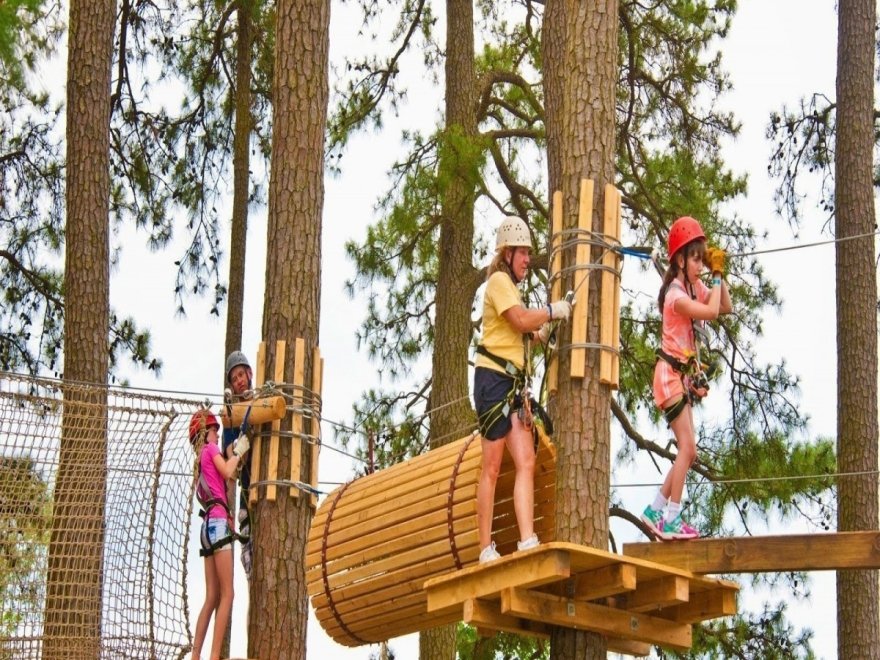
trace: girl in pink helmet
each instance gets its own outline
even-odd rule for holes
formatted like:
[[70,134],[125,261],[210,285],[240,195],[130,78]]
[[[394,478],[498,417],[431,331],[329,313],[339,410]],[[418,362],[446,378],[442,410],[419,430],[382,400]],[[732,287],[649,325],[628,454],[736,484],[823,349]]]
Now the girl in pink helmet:
[[201,554],[205,560],[205,601],[197,619],[192,651],[192,660],[200,660],[201,654],[211,616],[214,615],[214,627],[210,658],[219,660],[226,628],[229,623],[234,595],[233,584],[233,560],[232,543],[235,539],[227,499],[226,482],[234,476],[243,455],[249,448],[247,437],[243,436],[234,444],[232,457],[226,461],[218,445],[219,422],[213,413],[207,410],[200,410],[192,416],[189,431],[189,439],[198,456],[198,479],[197,495],[202,507]]
[[[654,500],[643,512],[642,520],[663,540],[697,538],[701,533],[681,518],[681,499],[688,470],[696,459],[696,442],[692,410],[692,405],[708,393],[708,385],[700,363],[695,358],[697,351],[695,326],[732,311],[731,300],[723,275],[725,253],[718,248],[706,248],[706,237],[699,223],[691,217],[681,217],[673,223],[668,236],[669,265],[664,276],[658,299],[662,320],[662,338],[654,374],[653,389],[655,403],[661,410],[676,439],[677,455]],[[700,278],[704,265],[708,265],[711,272],[710,288]]]

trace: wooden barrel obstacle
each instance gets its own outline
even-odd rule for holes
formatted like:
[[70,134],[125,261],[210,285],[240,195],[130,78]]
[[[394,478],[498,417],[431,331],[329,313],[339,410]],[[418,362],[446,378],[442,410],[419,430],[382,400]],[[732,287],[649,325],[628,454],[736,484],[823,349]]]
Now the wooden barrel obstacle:
[[[424,581],[477,563],[479,552],[476,513],[476,490],[480,472],[481,444],[479,435],[472,435],[339,487],[327,496],[313,518],[308,541],[306,563],[308,592],[317,617],[328,635],[342,645],[353,646],[371,643],[461,620],[461,607],[450,607],[428,612]],[[540,539],[552,539],[555,526],[555,448],[544,435],[539,442],[535,478],[535,529]],[[512,502],[514,466],[506,451],[497,485],[493,537],[503,555],[514,551],[519,538]]]

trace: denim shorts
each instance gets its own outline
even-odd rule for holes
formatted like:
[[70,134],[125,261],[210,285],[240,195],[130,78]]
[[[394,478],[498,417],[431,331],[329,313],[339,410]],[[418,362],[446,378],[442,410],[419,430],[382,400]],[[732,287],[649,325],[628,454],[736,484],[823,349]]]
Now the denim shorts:
[[512,427],[510,416],[511,407],[508,403],[516,384],[512,377],[493,370],[482,367],[476,367],[474,375],[474,394],[475,406],[479,419],[480,432],[486,440],[497,440],[505,437]]
[[217,542],[231,537],[231,534],[227,518],[206,518],[203,522],[200,537],[203,556],[209,556],[213,553],[232,549],[232,543],[228,543],[220,547],[211,549]]

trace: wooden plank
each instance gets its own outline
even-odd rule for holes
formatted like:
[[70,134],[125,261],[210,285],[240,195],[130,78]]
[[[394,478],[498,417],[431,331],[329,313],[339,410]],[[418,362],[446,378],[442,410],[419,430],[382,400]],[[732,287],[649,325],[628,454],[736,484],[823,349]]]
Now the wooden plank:
[[[614,318],[617,314],[614,304],[615,300],[614,290],[620,285],[619,277],[614,273],[619,272],[619,255],[611,250],[606,250],[602,259],[601,284],[600,343],[603,347],[618,348],[614,342]],[[620,201],[619,192],[613,184],[607,182],[604,188],[603,231],[608,242],[616,245],[619,239],[619,209]],[[613,386],[613,360],[615,353],[604,348],[600,352],[600,383]]]
[[549,627],[540,622],[521,618],[501,613],[499,601],[479,599],[468,599],[464,602],[463,613],[463,621],[480,629],[488,629],[494,632],[499,631],[530,636],[542,639],[549,639],[550,633]]
[[[380,528],[367,535],[338,546],[334,545],[332,554],[328,551],[327,556],[328,566],[333,574],[338,572],[369,563],[377,559],[414,548],[422,547],[426,544],[434,541],[449,540],[449,532],[445,510],[433,514],[414,519],[404,524],[388,528]],[[475,515],[476,509],[475,502],[459,505],[466,508],[465,515],[471,518]],[[308,557],[317,564],[319,556]],[[464,525],[460,525],[465,532]]]
[[463,569],[451,575],[443,576],[427,581],[424,586],[428,596],[428,612],[439,609],[470,599],[496,594],[503,589],[514,586],[525,587],[535,586],[569,577],[568,553],[549,550],[540,547],[533,550],[518,553],[491,562]]
[[644,614],[629,612],[591,603],[571,600],[548,594],[512,587],[508,587],[501,592],[501,612],[569,628],[589,630],[613,637],[633,640],[683,650],[691,648],[692,636],[690,624],[673,622]]
[[[437,492],[448,492],[453,469],[458,459],[456,454],[421,463],[418,470],[395,470],[398,466],[389,467],[382,471],[357,480],[359,482],[370,480],[369,488],[349,486],[334,510],[333,520],[341,520],[350,515],[413,499],[413,494],[418,498],[429,496]],[[478,444],[475,450],[469,447],[459,467],[458,480],[464,480],[467,472],[478,469],[481,461],[481,450]],[[328,504],[321,507],[316,514],[312,524],[322,526],[330,508]],[[372,478],[380,475],[387,478],[373,480]],[[332,501],[333,494],[327,499]]]
[[[262,480],[261,457],[262,446],[264,439],[261,433],[255,435],[251,438],[250,461],[250,483],[257,483]],[[262,341],[258,346],[254,387],[261,387],[265,381],[266,342]],[[251,487],[248,496],[248,502],[251,504],[255,503],[257,498],[257,488]]]
[[684,569],[699,574],[864,569],[880,569],[880,530],[816,534],[742,537],[737,538],[701,539],[678,542],[664,542],[623,544],[624,555]]
[[607,637],[607,651],[609,652],[639,657],[648,656],[652,650],[652,644],[632,640]]
[[[562,243],[563,213],[563,196],[561,191],[554,191],[552,199],[551,215],[552,219],[551,249],[555,250],[550,270],[551,290],[551,300],[555,301],[562,298],[562,290],[561,272],[562,264],[562,253],[560,247]],[[551,360],[548,367],[548,384],[549,396],[553,396],[558,389],[558,353],[556,353]]]
[[694,623],[718,617],[733,615],[737,613],[736,591],[728,589],[715,589],[692,594],[688,603],[661,609],[653,613],[657,616],[685,623]]
[[[269,457],[266,480],[270,481],[278,480],[279,436],[281,420],[272,421],[269,449]],[[284,372],[286,352],[286,341],[277,339],[274,360],[274,383],[284,383]],[[266,488],[266,499],[273,502],[276,498],[276,485],[271,483]]]
[[[584,344],[587,340],[587,323],[589,299],[589,271],[584,268],[590,261],[590,247],[585,241],[586,232],[592,230],[592,216],[594,185],[593,179],[581,179],[578,218],[578,226],[581,231],[578,235],[576,250],[574,277],[575,303],[571,321],[572,327],[572,344]],[[571,348],[570,376],[576,378],[583,378],[585,373],[585,348]]]
[[[311,421],[311,428],[313,436],[321,438],[320,426],[322,411],[321,404],[324,361],[320,353],[320,349],[316,346],[313,351],[313,372],[312,389],[314,398],[313,405],[314,416]],[[308,483],[316,490],[318,489],[319,477],[319,456],[321,445],[320,441],[312,444],[310,455],[310,470]],[[317,506],[317,495],[314,491],[310,496],[310,505],[314,510]]]
[[639,583],[638,588],[632,593],[623,595],[618,601],[617,606],[628,611],[644,612],[689,602],[690,597],[689,580],[681,576],[668,576],[661,578]]
[[276,395],[255,399],[236,401],[230,404],[224,405],[221,415],[221,420],[224,427],[235,426],[241,426],[246,416],[249,424],[257,425],[283,418],[286,411],[286,403],[284,397],[280,395]]
[[[302,448],[303,416],[302,411],[305,398],[304,390],[305,358],[305,343],[303,338],[297,337],[294,341],[293,395],[295,403],[291,421],[290,466],[290,479],[298,481],[302,479],[301,468],[302,456]],[[289,488],[289,496],[304,496],[306,492],[298,488]],[[296,399],[300,399],[297,406]]]
[[574,599],[588,601],[619,594],[634,590],[637,586],[636,567],[625,564],[614,564],[574,576],[573,590],[570,594],[560,591],[555,593],[560,596],[568,596]]
[[[621,281],[619,276],[613,290],[614,292],[612,345],[618,352],[613,353],[612,362],[612,376],[610,385],[612,389],[619,390],[619,379],[620,357],[619,353],[620,345],[620,301]],[[616,212],[615,223],[615,236],[619,241],[621,237],[621,202],[622,194],[620,190],[614,187],[617,200],[615,207]],[[621,265],[623,257],[617,253],[616,258],[616,267],[619,274],[622,270]]]
[[[409,521],[441,511],[445,515],[449,502],[448,492],[397,508],[393,508],[371,518],[365,516],[357,521],[353,520],[343,527],[339,527],[335,520],[331,522],[332,548],[340,546],[347,542],[358,538],[378,528],[390,528]],[[323,525],[315,529],[315,534],[310,534],[306,550],[308,565],[310,556],[321,551],[323,538]],[[453,518],[457,517],[462,505],[470,503],[475,510],[475,497],[462,497],[462,493],[457,492],[453,499]]]

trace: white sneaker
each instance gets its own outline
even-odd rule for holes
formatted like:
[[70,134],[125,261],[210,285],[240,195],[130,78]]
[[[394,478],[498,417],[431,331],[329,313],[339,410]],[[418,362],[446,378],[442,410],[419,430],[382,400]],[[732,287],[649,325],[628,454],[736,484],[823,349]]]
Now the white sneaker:
[[537,547],[541,544],[536,534],[532,534],[529,538],[524,541],[517,542],[517,550],[522,551]]
[[494,540],[490,545],[482,549],[479,558],[479,563],[483,564],[489,562],[500,559],[501,555],[497,552]]

